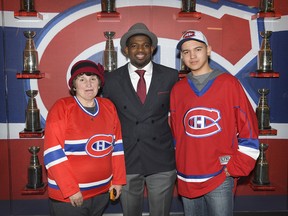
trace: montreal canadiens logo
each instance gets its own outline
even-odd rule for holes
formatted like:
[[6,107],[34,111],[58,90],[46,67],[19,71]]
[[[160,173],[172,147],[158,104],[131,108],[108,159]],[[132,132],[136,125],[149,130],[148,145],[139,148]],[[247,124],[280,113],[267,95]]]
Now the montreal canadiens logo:
[[93,157],[97,157],[98,158],[103,157],[111,153],[113,149],[113,140],[114,142],[113,136],[109,135],[95,135],[89,139],[86,144],[85,151],[86,149],[87,154]]
[[184,117],[184,126],[186,134],[192,137],[206,137],[220,132],[221,128],[218,123],[221,118],[220,113],[218,110],[206,108],[204,107],[200,107],[198,108],[194,108],[189,110]]
[[188,31],[187,31],[183,37],[184,38],[190,38],[194,36],[195,36],[195,32],[190,30]]

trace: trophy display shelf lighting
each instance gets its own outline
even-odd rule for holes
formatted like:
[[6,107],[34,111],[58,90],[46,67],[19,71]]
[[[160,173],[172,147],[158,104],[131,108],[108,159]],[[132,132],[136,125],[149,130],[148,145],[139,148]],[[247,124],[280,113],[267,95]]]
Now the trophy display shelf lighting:
[[19,11],[15,11],[14,14],[14,18],[18,19],[19,20],[43,20],[43,15],[41,13],[37,12],[33,12]]

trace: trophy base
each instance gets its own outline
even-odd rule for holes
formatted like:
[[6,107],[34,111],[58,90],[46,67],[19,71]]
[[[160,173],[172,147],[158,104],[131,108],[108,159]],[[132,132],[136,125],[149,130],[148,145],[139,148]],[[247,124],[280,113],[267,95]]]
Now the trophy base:
[[253,182],[250,182],[250,187],[255,191],[273,191],[275,190],[275,186],[271,185],[272,184],[266,185],[260,185]]
[[268,129],[259,129],[259,135],[277,135],[277,130],[272,128]]
[[116,19],[117,20],[118,18],[120,22],[120,13],[115,11],[116,12],[100,12],[96,13],[96,16],[98,20],[109,20],[114,19],[112,20]]
[[43,186],[35,189],[31,188],[33,189],[27,187],[26,185],[23,190],[21,192],[22,195],[41,195],[45,193],[47,188],[47,183],[43,183]]
[[40,74],[40,71],[39,70],[31,71],[27,71],[23,70],[22,73],[23,74]]
[[22,72],[24,73],[18,73],[16,74],[16,78],[21,79],[40,79],[45,77],[45,75],[46,74],[42,73],[39,72],[41,71],[37,71],[40,73],[26,73]]
[[252,72],[250,73],[250,77],[261,78],[279,78],[279,72],[274,72],[273,70],[269,71],[257,70],[256,72]]
[[254,15],[250,18],[252,18],[252,20],[259,18],[274,19],[279,19],[281,18],[281,14],[280,13],[272,12],[258,12],[258,13]]
[[191,12],[181,12],[183,11],[179,12],[177,18],[175,19],[180,21],[183,20],[197,20],[201,18],[202,13],[200,12],[195,12],[197,11]]
[[36,131],[28,131],[24,129],[24,130],[19,133],[19,137],[22,138],[42,138],[44,135],[44,129],[43,129]]

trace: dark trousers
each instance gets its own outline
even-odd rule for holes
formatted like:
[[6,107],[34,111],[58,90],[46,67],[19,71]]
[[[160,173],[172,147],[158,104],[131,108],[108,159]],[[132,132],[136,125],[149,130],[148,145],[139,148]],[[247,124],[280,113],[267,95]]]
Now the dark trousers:
[[105,194],[101,194],[99,195],[86,200],[84,200],[83,205],[80,207],[73,207],[71,203],[62,202],[51,199],[49,199],[50,215],[53,216],[66,216],[64,215],[71,216],[102,216],[106,207],[107,207],[109,200],[109,195],[110,194],[106,193]]
[[131,174],[127,175],[127,184],[122,188],[122,192],[120,198],[124,216],[142,216],[143,206],[144,192],[145,184],[147,189],[148,195],[149,208],[150,216],[168,216],[170,211],[176,177],[176,172],[174,169],[173,171],[163,172],[145,176],[138,174]]

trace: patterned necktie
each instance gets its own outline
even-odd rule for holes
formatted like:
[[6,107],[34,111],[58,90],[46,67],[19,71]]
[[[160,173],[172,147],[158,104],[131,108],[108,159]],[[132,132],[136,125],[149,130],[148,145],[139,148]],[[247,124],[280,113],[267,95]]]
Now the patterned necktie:
[[144,77],[145,70],[138,70],[134,71],[140,76],[140,78],[137,85],[137,92],[138,96],[143,104],[144,104],[146,96],[146,83]]

